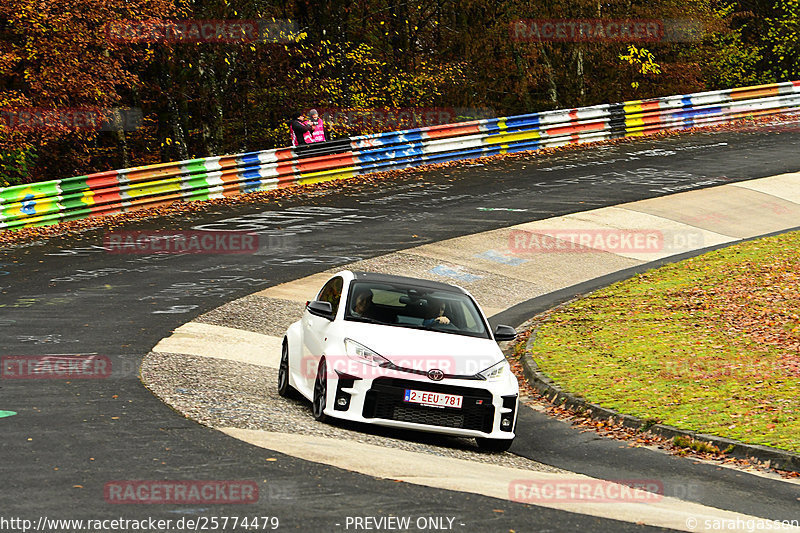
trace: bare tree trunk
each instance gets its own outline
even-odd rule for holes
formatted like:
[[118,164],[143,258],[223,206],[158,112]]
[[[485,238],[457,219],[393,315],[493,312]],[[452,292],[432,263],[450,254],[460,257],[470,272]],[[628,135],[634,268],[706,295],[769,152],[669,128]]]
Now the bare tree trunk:
[[584,105],[585,91],[584,66],[584,60],[583,51],[580,47],[576,47],[576,74],[579,92],[579,104]]
[[[520,52],[514,46],[513,53],[514,60],[520,79],[525,80],[527,71],[529,66]],[[528,113],[533,111],[533,104],[531,100],[531,93],[526,82],[526,89],[522,93],[524,113]]]
[[205,103],[209,108],[210,113],[202,115],[202,138],[205,155],[210,156],[219,155],[222,149],[223,135],[223,123],[224,111],[222,105],[223,94],[220,89],[220,81],[213,60],[208,61],[206,55],[202,54],[200,58],[200,70],[202,82],[207,88]]
[[558,108],[558,93],[554,70],[547,54],[546,54],[544,46],[540,42],[540,52],[545,64],[549,88],[548,92],[550,100],[555,107]]
[[186,136],[183,125],[183,114],[179,106],[172,93],[168,91],[168,103],[170,118],[170,122],[173,135],[172,143],[174,146],[172,152],[177,154],[179,160],[184,160],[189,159],[188,149]]
[[129,156],[127,145],[126,136],[125,132],[124,127],[120,127],[120,129],[116,131],[117,141],[120,156],[121,164],[120,168],[127,168],[131,166]]

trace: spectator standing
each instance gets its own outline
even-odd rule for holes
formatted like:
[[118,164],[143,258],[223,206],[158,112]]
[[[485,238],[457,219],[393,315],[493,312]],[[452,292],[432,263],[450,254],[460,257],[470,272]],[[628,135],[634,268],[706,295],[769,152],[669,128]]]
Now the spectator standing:
[[314,129],[314,126],[305,121],[305,115],[301,112],[296,112],[292,118],[293,118],[290,124],[290,131],[292,146],[306,145],[311,141]]
[[313,143],[322,142],[327,140],[325,136],[324,129],[324,121],[320,118],[316,109],[311,109],[308,114],[310,120],[308,124],[313,126],[313,130],[311,134],[311,140],[307,142]]

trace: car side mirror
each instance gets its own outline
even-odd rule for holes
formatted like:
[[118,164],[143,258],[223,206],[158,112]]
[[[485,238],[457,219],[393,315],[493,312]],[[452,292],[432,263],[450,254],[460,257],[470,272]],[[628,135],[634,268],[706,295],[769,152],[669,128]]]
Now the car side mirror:
[[497,325],[494,334],[496,341],[511,341],[516,339],[517,334],[516,330],[512,327],[505,325]]
[[324,301],[317,300],[310,302],[307,306],[308,311],[313,315],[322,317],[332,321],[334,320],[334,315],[331,303]]

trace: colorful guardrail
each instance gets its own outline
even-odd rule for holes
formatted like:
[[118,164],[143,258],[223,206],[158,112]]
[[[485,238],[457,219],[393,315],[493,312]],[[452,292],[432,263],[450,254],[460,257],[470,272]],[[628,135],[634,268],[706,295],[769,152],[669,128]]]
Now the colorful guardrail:
[[53,224],[63,221],[124,212],[181,201],[205,200],[283,187],[352,177],[357,175],[492,155],[633,136],[722,123],[741,118],[800,111],[800,80],[774,84],[537,113],[354,137],[305,146],[191,160],[95,173],[71,178],[0,188],[0,230]]

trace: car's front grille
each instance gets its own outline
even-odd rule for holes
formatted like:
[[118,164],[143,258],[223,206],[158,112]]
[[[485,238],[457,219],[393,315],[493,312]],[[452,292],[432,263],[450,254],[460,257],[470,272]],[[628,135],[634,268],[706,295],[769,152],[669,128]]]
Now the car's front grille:
[[[372,388],[367,392],[362,415],[366,418],[375,418],[415,423],[434,426],[466,429],[491,432],[494,418],[494,410],[491,393],[485,390],[412,380],[406,380],[390,378],[378,378],[373,381]],[[461,409],[445,407],[432,407],[403,401],[407,389],[459,395],[463,397]]]
[[[446,411],[445,413],[443,409],[419,409],[396,405],[393,409],[391,419],[396,420],[421,424],[457,428],[463,428],[464,424],[464,415]],[[385,418],[382,415],[377,418]]]

